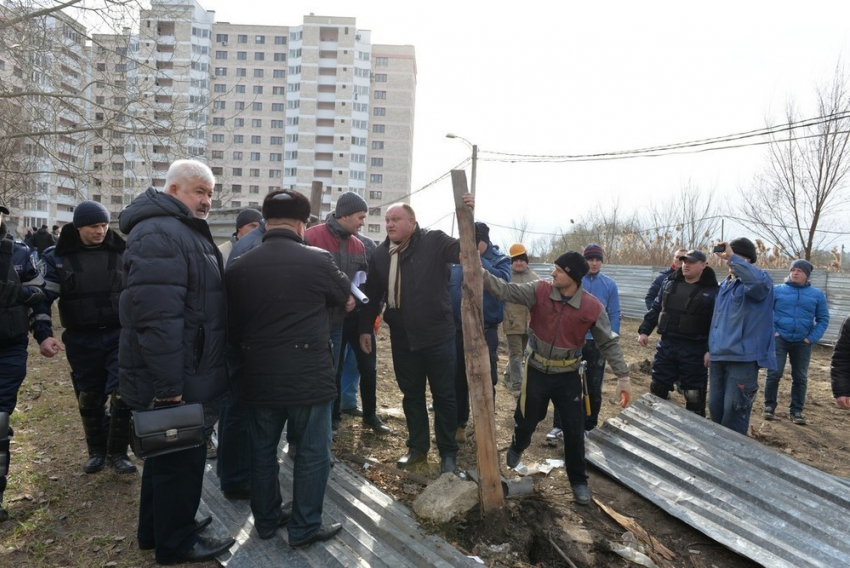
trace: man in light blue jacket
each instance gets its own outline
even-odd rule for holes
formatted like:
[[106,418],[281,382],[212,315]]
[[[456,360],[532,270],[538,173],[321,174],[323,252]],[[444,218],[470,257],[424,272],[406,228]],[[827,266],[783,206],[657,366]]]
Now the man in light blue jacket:
[[779,383],[784,371],[786,359],[790,359],[792,383],[789,412],[791,421],[798,425],[805,425],[806,421],[802,414],[806,396],[808,370],[812,348],[822,337],[829,323],[829,312],[825,296],[821,290],[812,286],[809,279],[814,266],[805,259],[798,259],[791,264],[789,276],[784,283],[774,287],[774,320],[777,369],[768,372],[765,387],[765,395],[763,419],[774,420]]
[[710,364],[709,407],[712,420],[747,436],[753,401],[758,390],[758,372],[760,368],[776,369],[773,321],[774,290],[772,281],[767,272],[756,267],[757,255],[755,245],[747,238],[738,238],[729,243],[721,242],[715,249],[716,255],[727,262],[730,274],[721,284],[715,303],[709,340]]

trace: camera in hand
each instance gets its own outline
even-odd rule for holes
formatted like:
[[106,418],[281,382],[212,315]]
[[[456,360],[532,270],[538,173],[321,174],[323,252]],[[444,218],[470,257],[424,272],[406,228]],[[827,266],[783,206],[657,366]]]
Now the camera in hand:
[[726,251],[726,245],[724,244],[719,244],[714,247],[713,250],[714,253],[721,253]]

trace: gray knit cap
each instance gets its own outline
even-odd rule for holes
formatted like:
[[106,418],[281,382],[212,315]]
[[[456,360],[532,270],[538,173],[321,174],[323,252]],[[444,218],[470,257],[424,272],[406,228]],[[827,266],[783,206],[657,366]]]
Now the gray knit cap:
[[334,213],[334,218],[341,218],[359,212],[365,212],[368,210],[368,206],[365,200],[355,192],[350,191],[343,194],[337,201]]

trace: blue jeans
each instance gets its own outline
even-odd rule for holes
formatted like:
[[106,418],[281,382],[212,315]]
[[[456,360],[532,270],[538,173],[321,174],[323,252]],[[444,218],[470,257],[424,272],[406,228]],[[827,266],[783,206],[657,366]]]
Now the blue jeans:
[[758,390],[758,366],[756,362],[747,362],[711,361],[710,368],[709,407],[712,421],[745,435],[748,433],[749,423],[753,401]]
[[357,360],[352,346],[348,344],[344,354],[342,366],[341,384],[340,405],[342,409],[351,409],[358,407],[357,397],[360,381],[360,374],[358,369]]
[[392,353],[396,379],[403,396],[403,408],[407,422],[408,434],[407,447],[422,454],[427,454],[430,446],[429,419],[425,395],[426,379],[430,386],[435,414],[434,423],[437,445],[441,456],[453,456],[457,454],[458,446],[455,437],[457,426],[457,417],[454,382],[455,372],[455,337],[442,343],[415,351],[392,342]]
[[812,345],[804,342],[789,342],[776,335],[775,337],[777,369],[768,371],[765,386],[764,408],[775,410],[777,406],[777,395],[780,381],[785,369],[786,358],[790,360],[792,382],[789,412],[802,412],[805,403],[807,388],[807,376],[811,355]]
[[293,516],[287,526],[289,542],[305,541],[321,528],[323,503],[330,468],[331,424],[332,400],[314,405],[275,407],[260,405],[251,405],[249,416],[252,456],[251,495],[251,507],[258,533],[267,533],[276,530],[279,524],[280,509],[282,502],[279,479],[278,447],[284,425],[288,423],[287,428],[289,439],[297,445],[298,450],[294,461],[293,476]]

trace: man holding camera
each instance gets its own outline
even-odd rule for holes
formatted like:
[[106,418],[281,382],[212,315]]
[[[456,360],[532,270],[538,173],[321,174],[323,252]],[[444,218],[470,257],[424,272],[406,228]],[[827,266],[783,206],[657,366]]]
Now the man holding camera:
[[715,303],[709,340],[710,365],[709,407],[712,420],[747,436],[753,401],[758,390],[758,368],[776,368],[773,322],[774,289],[772,280],[766,271],[756,267],[757,254],[755,246],[748,238],[737,238],[728,243],[722,241],[713,249],[716,255],[727,262],[730,273],[720,286]]

